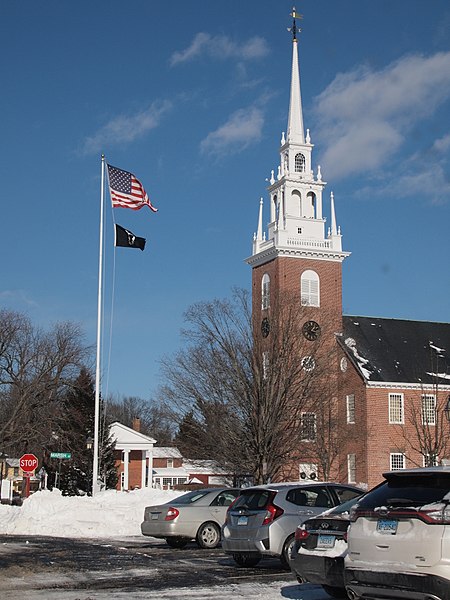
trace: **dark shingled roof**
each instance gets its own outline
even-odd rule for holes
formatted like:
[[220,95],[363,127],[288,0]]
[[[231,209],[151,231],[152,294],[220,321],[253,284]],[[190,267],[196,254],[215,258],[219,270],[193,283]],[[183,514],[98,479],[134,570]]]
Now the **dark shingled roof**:
[[338,337],[338,341],[353,363],[357,365],[364,378],[371,382],[416,383],[450,386],[450,323],[441,323],[370,317],[343,316],[343,335]]

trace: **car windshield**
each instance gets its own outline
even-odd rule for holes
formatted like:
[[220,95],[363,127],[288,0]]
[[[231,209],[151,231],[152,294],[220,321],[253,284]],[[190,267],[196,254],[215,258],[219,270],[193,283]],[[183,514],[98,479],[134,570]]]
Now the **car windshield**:
[[422,474],[405,474],[401,475],[391,474],[386,475],[387,481],[382,484],[361,499],[358,503],[358,508],[361,509],[367,508],[371,509],[381,506],[421,506],[441,501],[450,491],[450,474],[430,473],[424,473]]
[[245,508],[251,510],[259,510],[264,509],[267,505],[269,500],[273,494],[271,490],[250,489],[244,491],[237,499],[231,508],[236,509]]
[[185,505],[192,504],[209,494],[211,490],[195,490],[197,491],[192,491],[182,495],[170,501],[170,504]]

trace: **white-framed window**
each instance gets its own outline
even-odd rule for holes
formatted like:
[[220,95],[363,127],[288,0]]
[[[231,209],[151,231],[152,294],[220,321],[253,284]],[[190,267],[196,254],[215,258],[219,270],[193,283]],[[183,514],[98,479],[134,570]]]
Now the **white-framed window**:
[[[187,477],[178,477],[177,482],[179,484],[183,484],[187,482]],[[175,482],[175,479],[174,480]]]
[[356,483],[356,454],[352,453],[347,455],[348,480],[349,483]]
[[168,458],[167,461],[167,468],[173,468],[174,464],[173,458]]
[[439,457],[438,457],[437,453],[429,453],[431,454],[427,454],[423,455],[423,466],[425,467],[438,466],[439,464]]
[[402,453],[390,453],[390,470],[400,470],[405,469],[405,455]]
[[427,425],[436,425],[436,398],[434,394],[422,394],[422,424]]
[[389,424],[404,424],[404,397],[403,393],[389,393]]
[[269,274],[265,273],[262,278],[262,286],[261,290],[262,294],[262,309],[268,309],[270,306],[270,279]]
[[305,170],[305,162],[306,164],[305,156],[301,153],[297,153],[295,156],[295,172],[304,172]]
[[263,379],[266,380],[268,376],[269,362],[269,353],[268,351],[264,351],[262,355],[262,365],[263,375]]
[[346,403],[347,419],[347,423],[352,424],[356,423],[355,422],[355,398],[354,394],[350,394],[346,396]]
[[301,278],[301,306],[307,306],[320,307],[320,291],[319,276],[315,271],[307,270],[302,273]]
[[301,414],[301,437],[302,441],[315,441],[316,438],[317,418],[315,413],[305,412]]
[[[162,480],[163,486],[171,486],[173,481],[173,478],[171,477],[163,477]],[[176,482],[176,479],[175,480]]]

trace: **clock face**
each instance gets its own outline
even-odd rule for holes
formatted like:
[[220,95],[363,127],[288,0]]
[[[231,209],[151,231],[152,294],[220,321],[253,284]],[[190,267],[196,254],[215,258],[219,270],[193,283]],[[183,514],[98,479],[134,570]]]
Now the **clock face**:
[[321,330],[319,324],[313,320],[309,320],[304,323],[302,329],[303,334],[305,338],[311,341],[318,339]]
[[262,321],[261,326],[261,330],[263,337],[267,337],[269,335],[270,331],[270,323],[268,318],[264,318]]

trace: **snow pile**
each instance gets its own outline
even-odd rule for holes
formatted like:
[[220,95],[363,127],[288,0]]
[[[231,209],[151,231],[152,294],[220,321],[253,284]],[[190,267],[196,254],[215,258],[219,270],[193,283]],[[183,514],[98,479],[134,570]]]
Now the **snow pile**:
[[131,492],[120,492],[113,490],[101,491],[93,497],[64,497],[58,489],[51,491],[45,490],[34,493],[20,506],[0,505],[0,534],[27,535],[42,535],[56,537],[103,538],[141,535],[140,527],[146,506],[165,503],[180,495],[181,492],[151,489],[135,490]]

